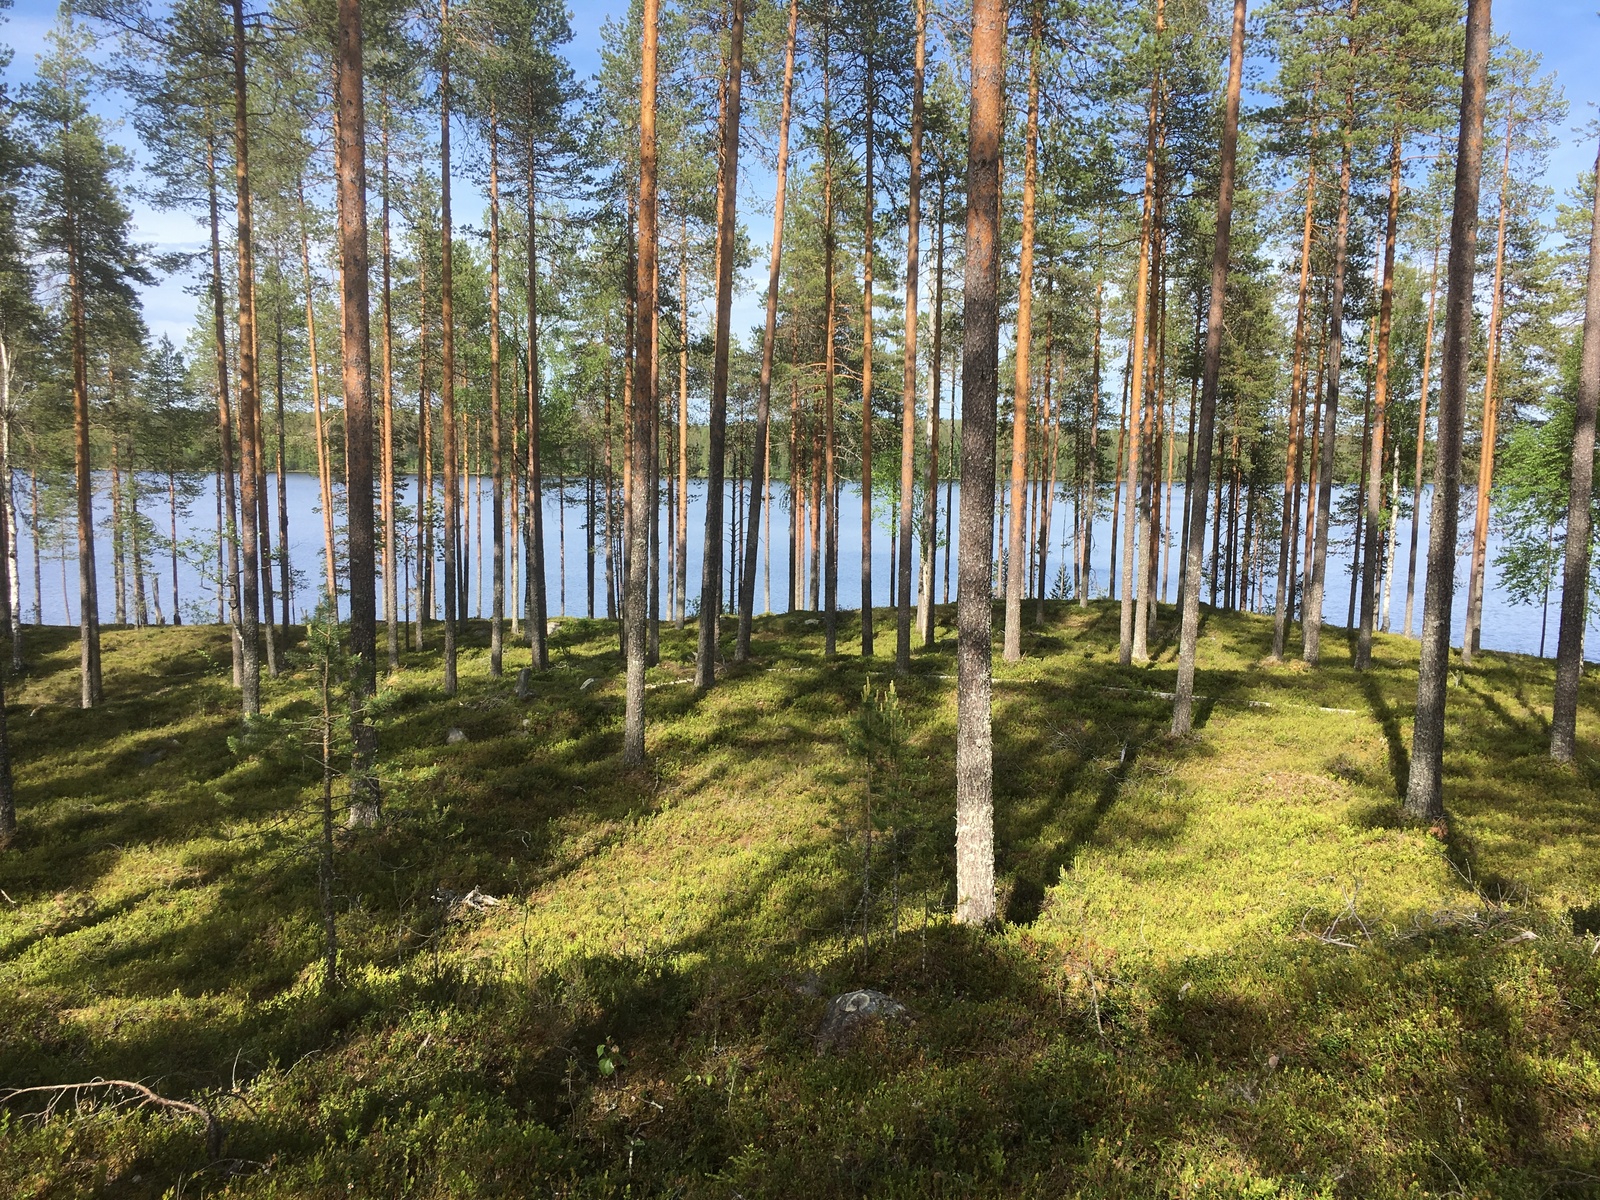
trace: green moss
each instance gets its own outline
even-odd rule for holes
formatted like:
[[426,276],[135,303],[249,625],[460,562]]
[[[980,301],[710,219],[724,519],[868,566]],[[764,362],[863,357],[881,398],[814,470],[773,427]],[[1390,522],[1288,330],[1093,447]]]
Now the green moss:
[[[298,741],[315,710],[308,677],[266,682],[266,722],[241,730],[222,631],[205,627],[106,633],[106,707],[79,713],[73,632],[30,631],[31,670],[10,695],[22,834],[0,877],[0,1082],[16,1086],[128,1077],[215,1108],[227,1123],[223,1162],[210,1163],[196,1122],[92,1099],[0,1107],[0,1190],[9,1195],[472,1196],[572,1195],[1537,1196],[1589,1187],[1600,1172],[1600,974],[1591,929],[1600,889],[1595,694],[1585,683],[1580,769],[1555,767],[1544,754],[1551,667],[1534,659],[1486,654],[1450,692],[1447,841],[1395,819],[1414,699],[1414,645],[1380,637],[1374,671],[1357,675],[1336,643],[1318,671],[1267,662],[1271,626],[1256,618],[1208,614],[1203,630],[1198,733],[1178,743],[1165,734],[1174,668],[1170,610],[1163,611],[1152,665],[1118,668],[1112,608],[1054,606],[1021,664],[996,666],[996,837],[1005,925],[985,934],[951,926],[955,669],[949,636],[895,686],[911,738],[891,809],[877,813],[863,899],[865,768],[857,719],[864,685],[888,686],[890,665],[859,661],[857,623],[842,621],[839,658],[824,660],[819,629],[787,616],[758,621],[754,658],[701,697],[689,685],[694,633],[662,629],[662,666],[650,671],[650,770],[620,771],[621,680],[612,624],[565,619],[527,701],[487,673],[486,630],[467,628],[458,697],[439,696],[436,656],[410,653],[379,702],[385,823],[340,835],[337,888],[344,988],[332,1001],[319,996],[314,821],[321,770]],[[877,986],[911,1006],[916,1021],[868,1031],[848,1054],[818,1058],[811,1038],[829,994]],[[434,898],[476,886],[503,903],[462,919]],[[593,1046],[609,1037],[626,1063],[602,1077]]]

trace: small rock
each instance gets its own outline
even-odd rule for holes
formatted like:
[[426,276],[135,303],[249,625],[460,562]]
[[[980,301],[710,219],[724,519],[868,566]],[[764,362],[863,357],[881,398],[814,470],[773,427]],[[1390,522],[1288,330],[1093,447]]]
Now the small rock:
[[816,618],[808,618],[803,623],[805,626],[810,627],[818,626],[820,624],[820,620]]
[[157,749],[141,753],[139,757],[140,767],[149,768],[163,761],[167,756],[167,749]]
[[580,686],[579,692],[586,691],[597,682],[596,677],[588,677]]
[[481,913],[501,904],[501,900],[475,886],[464,896],[444,887],[436,888],[433,899],[444,908],[446,921],[456,920],[465,916],[468,911]]
[[547,625],[547,636],[556,634],[561,629],[561,622],[557,620],[550,620]]
[[447,745],[455,745],[463,743],[467,741],[467,736],[461,728],[457,727],[452,727],[447,734]]
[[911,1019],[907,1008],[884,993],[869,989],[861,989],[835,996],[830,1002],[816,1036],[816,1048],[819,1055],[844,1046],[867,1024],[877,1021],[901,1021]]
[[516,687],[516,696],[518,700],[527,700],[531,693],[531,668],[521,668],[518,673]]

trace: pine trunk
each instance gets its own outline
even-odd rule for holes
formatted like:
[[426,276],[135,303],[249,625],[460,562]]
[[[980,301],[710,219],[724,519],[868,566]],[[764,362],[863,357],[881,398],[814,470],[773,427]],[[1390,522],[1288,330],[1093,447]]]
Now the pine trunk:
[[972,103],[969,123],[963,372],[960,552],[958,599],[956,815],[957,923],[983,926],[995,918],[992,699],[992,590],[996,457],[995,430],[998,389],[998,311],[1000,160],[1003,119],[1005,16],[1003,0],[974,0],[971,48]]
[[[770,451],[770,401],[777,332],[778,289],[781,271],[784,210],[789,152],[789,136],[798,22],[798,0],[790,0],[781,113],[780,118],[774,217],[755,432],[747,541],[739,600],[739,620],[735,659],[742,662],[749,657],[753,615],[755,566],[759,540],[755,534],[760,525]],[[915,165],[917,151],[914,144],[912,154]]]
[[1411,765],[1403,812],[1411,820],[1437,822],[1443,818],[1443,752],[1460,489],[1462,423],[1471,362],[1471,343],[1485,99],[1491,34],[1490,0],[1468,0],[1462,100],[1447,282],[1443,362],[1428,560],[1425,585],[1418,692],[1411,753]]
[[705,531],[696,687],[704,691],[714,684],[723,596],[722,581],[724,482],[731,331],[732,282],[735,250],[739,135],[743,66],[744,0],[733,0],[719,159],[717,199],[716,304],[708,440]]
[[1551,757],[1558,762],[1572,762],[1576,753],[1576,726],[1588,592],[1593,476],[1597,406],[1600,402],[1600,156],[1598,156],[1586,292],[1586,309],[1571,462],[1571,478],[1564,554],[1553,715],[1551,729]]
[[1365,550],[1363,562],[1360,625],[1355,666],[1359,671],[1370,666],[1378,596],[1383,472],[1393,315],[1395,261],[1403,162],[1401,133],[1397,127],[1393,140],[1378,331],[1377,357],[1366,499]]
[[1486,340],[1485,379],[1473,541],[1462,652],[1462,665],[1470,665],[1481,646],[1481,626],[1490,510],[1497,440],[1499,407],[1496,387],[1504,297],[1504,271],[1510,201],[1510,170],[1514,128],[1514,109],[1508,105],[1504,156],[1501,176],[1497,242],[1490,317]]
[[[651,413],[655,409],[656,279],[658,236],[656,110],[659,0],[644,0],[643,8],[638,215],[638,256],[635,290],[641,298],[633,346],[634,404],[626,434],[629,461],[635,481],[629,507],[628,572],[623,621],[626,632],[626,690],[622,761],[627,766],[641,766],[645,759],[645,675],[649,536],[646,525],[651,510],[644,482],[648,475],[651,438]],[[741,0],[735,0],[735,62],[742,29]],[[725,316],[718,323],[726,329]]]

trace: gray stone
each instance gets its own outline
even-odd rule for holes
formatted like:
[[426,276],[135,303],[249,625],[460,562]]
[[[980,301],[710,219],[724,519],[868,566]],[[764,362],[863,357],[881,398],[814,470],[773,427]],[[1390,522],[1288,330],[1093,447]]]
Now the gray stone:
[[860,989],[835,996],[829,1003],[816,1035],[816,1050],[819,1055],[844,1048],[862,1028],[871,1023],[887,1021],[905,1021],[912,1018],[907,1007],[885,994],[871,989]]
[[468,740],[466,735],[463,730],[457,727],[452,727],[447,734],[447,745],[455,745],[464,743]]
[[527,700],[531,694],[531,679],[532,675],[531,668],[521,668],[518,673],[516,687],[516,696],[518,700]]

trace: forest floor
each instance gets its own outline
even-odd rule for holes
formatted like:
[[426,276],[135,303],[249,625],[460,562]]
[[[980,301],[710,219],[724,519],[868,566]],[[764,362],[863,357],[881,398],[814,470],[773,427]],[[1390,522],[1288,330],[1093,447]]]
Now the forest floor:
[[[1207,614],[1202,631],[1198,730],[1189,740],[1167,737],[1176,635],[1165,607],[1148,667],[1116,665],[1116,607],[1052,604],[1017,665],[995,664],[996,844],[1004,921],[986,932],[953,926],[953,613],[884,709],[893,660],[861,661],[854,615],[841,622],[840,657],[825,661],[815,617],[758,620],[754,659],[699,696],[690,683],[693,633],[662,628],[662,665],[650,672],[648,771],[621,771],[622,679],[612,623],[562,619],[528,700],[514,694],[525,648],[508,650],[506,678],[489,679],[486,627],[468,628],[458,698],[441,697],[436,646],[407,658],[376,704],[385,818],[377,828],[339,830],[335,852],[341,989],[323,996],[317,854],[321,785],[313,678],[305,663],[264,685],[267,721],[241,729],[224,632],[213,627],[106,632],[104,708],[79,712],[75,630],[28,630],[30,669],[9,695],[21,836],[0,859],[0,1088],[123,1078],[218,1114],[219,1149],[193,1115],[133,1105],[127,1091],[21,1095],[0,1108],[0,1193],[9,1196],[626,1196],[1538,1197],[1600,1194],[1600,694],[1586,679],[1576,770],[1545,756],[1552,664],[1493,652],[1452,676],[1445,831],[1405,827],[1396,819],[1415,696],[1415,643],[1380,636],[1373,671],[1355,673],[1344,631],[1329,631],[1322,668],[1269,664],[1270,619]],[[911,1013],[822,1053],[815,1037],[830,996],[864,986],[888,992]],[[477,888],[500,901],[477,909],[455,899]],[[879,654],[892,654],[893,619],[880,620]]]

